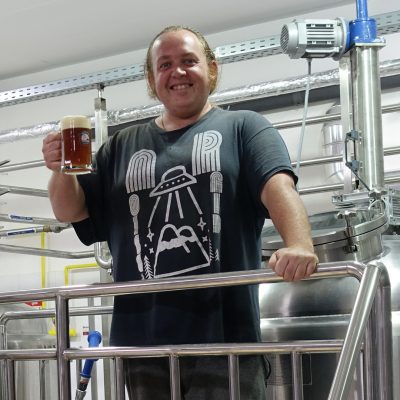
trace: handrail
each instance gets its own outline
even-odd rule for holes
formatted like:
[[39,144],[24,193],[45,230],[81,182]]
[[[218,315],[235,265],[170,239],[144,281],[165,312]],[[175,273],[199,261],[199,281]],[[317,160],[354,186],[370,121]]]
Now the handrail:
[[[342,347],[347,350],[342,353],[331,390],[330,400],[344,400],[355,364],[355,355],[361,348],[361,341],[364,331],[367,327],[366,322],[372,306],[374,307],[372,322],[368,328],[371,341],[365,349],[366,357],[377,372],[370,378],[373,397],[382,400],[392,400],[392,384],[390,298],[390,283],[384,266],[380,263],[363,264],[351,261],[320,264],[317,272],[309,279],[329,278],[349,275],[361,280],[361,282],[346,338]],[[239,271],[231,273],[208,274],[202,276],[159,279],[143,282],[128,282],[107,284],[82,285],[71,287],[64,287],[49,289],[0,293],[0,303],[40,299],[42,295],[47,299],[51,297],[56,299],[57,351],[59,394],[60,400],[67,400],[71,398],[69,362],[73,357],[82,358],[100,358],[106,355],[113,357],[125,356],[129,352],[137,354],[150,348],[128,348],[108,347],[100,349],[80,350],[69,349],[69,323],[68,300],[83,297],[93,297],[164,291],[230,286],[235,285],[279,282],[283,279],[268,270],[254,270],[252,271]],[[244,350],[254,352],[264,345],[271,351],[279,349],[279,343],[253,344]],[[212,351],[226,351],[231,354],[244,351],[241,344],[235,349],[228,350],[228,345],[218,345]],[[18,349],[11,352],[0,352],[0,358],[9,360],[18,356]],[[292,343],[282,346],[291,352],[301,352],[301,347]],[[178,349],[168,346],[171,355],[171,348],[178,354],[194,351],[186,346]],[[213,348],[208,345],[200,345],[199,351],[206,352]],[[152,350],[160,352],[166,351],[166,347]],[[373,302],[376,288],[378,288],[377,299]],[[381,318],[378,322],[375,317]],[[379,354],[375,351],[379,348]],[[177,396],[174,400],[180,400]]]

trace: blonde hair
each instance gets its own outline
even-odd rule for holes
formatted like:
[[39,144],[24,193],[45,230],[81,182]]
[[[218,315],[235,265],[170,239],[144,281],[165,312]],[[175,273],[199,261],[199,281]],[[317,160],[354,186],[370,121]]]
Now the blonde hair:
[[[155,90],[154,85],[152,61],[152,57],[151,53],[155,42],[160,36],[166,33],[173,32],[177,32],[183,30],[189,31],[195,35],[199,41],[203,49],[206,60],[208,65],[213,62],[217,63],[216,57],[213,51],[204,37],[201,33],[194,29],[189,27],[178,25],[173,25],[165,28],[154,37],[150,43],[148,48],[144,65],[144,71],[147,83],[148,92],[151,98],[157,98],[157,94]],[[215,90],[217,85],[218,75],[218,68],[215,68],[215,73],[209,70],[210,91],[209,94],[212,94]]]

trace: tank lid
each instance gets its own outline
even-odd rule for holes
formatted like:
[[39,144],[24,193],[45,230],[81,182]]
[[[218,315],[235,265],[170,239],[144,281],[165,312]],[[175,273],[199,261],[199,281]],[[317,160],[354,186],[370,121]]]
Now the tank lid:
[[[382,231],[378,229],[387,224],[387,216],[383,213],[377,213],[375,216],[373,211],[361,209],[346,209],[344,210],[326,212],[313,215],[309,217],[311,227],[314,246],[316,246],[357,237],[361,235],[368,238],[368,235],[375,235],[377,230]],[[262,230],[262,250],[275,250],[284,246],[282,240],[274,226],[266,227]]]

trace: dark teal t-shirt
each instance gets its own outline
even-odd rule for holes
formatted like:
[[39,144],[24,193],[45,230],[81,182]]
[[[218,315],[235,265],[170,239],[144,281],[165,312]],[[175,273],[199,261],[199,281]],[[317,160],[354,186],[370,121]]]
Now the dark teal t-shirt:
[[[260,236],[267,212],[260,200],[260,193],[266,181],[276,172],[286,171],[293,175],[287,149],[279,134],[263,116],[250,111],[229,111],[213,108],[196,123],[182,130],[165,132],[152,121],[126,128],[118,132],[100,148],[96,156],[96,173],[78,177],[85,194],[90,218],[73,226],[83,243],[90,244],[99,241],[107,241],[113,257],[113,275],[115,281],[140,280],[242,270],[257,269],[261,263]],[[254,285],[225,288],[201,289],[176,292],[120,296],[115,298],[110,344],[117,346],[260,341],[258,298],[258,287]]]

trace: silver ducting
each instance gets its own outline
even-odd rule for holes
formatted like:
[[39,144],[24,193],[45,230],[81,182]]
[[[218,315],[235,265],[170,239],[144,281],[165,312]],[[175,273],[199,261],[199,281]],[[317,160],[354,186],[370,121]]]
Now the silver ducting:
[[[220,105],[229,104],[287,94],[304,91],[307,83],[308,75],[281,80],[266,82],[220,91],[209,97],[213,104]],[[113,126],[125,123],[154,117],[160,114],[163,110],[163,106],[159,104],[145,106],[134,108],[126,108],[114,111],[108,111],[107,116],[109,126]],[[0,131],[0,143],[10,142],[37,137],[44,136],[50,132],[59,129],[59,122],[51,122],[13,130]],[[311,75],[310,80],[310,89],[314,89],[337,85],[339,82],[339,73],[337,69]],[[396,75],[400,75],[400,59],[395,60],[391,60],[380,63],[380,76],[384,77]],[[92,124],[94,127],[94,117],[92,117]]]

